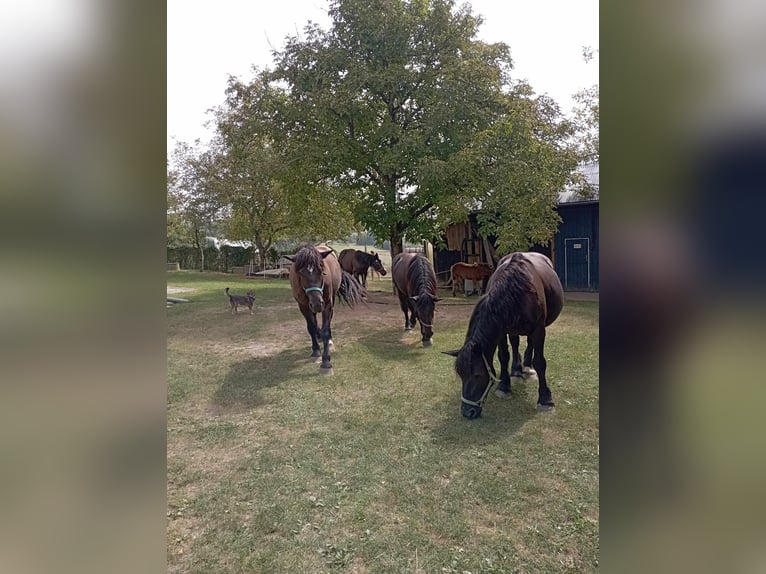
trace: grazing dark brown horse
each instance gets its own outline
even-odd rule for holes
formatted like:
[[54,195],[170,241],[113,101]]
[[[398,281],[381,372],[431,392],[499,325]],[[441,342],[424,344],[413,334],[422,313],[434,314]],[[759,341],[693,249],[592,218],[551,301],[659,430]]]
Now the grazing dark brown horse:
[[[511,394],[510,376],[521,376],[522,372],[519,351],[519,336],[527,335],[528,346],[524,358],[524,366],[533,365],[539,379],[538,410],[550,410],[554,406],[551,393],[546,381],[546,360],[544,356],[545,330],[559,315],[563,306],[563,288],[549,258],[539,253],[513,253],[502,258],[489,281],[486,294],[478,301],[470,319],[465,341],[461,349],[445,353],[456,357],[455,368],[462,381],[461,413],[469,419],[480,417],[484,402],[493,384],[498,381],[497,395],[506,399]],[[500,378],[496,377],[493,364],[494,354],[497,348],[501,367]],[[512,368],[509,376],[508,364],[510,357],[506,337],[510,342],[513,352]]]
[[405,330],[412,330],[416,321],[420,320],[420,326],[423,346],[431,346],[433,337],[433,319],[435,307],[435,303],[441,300],[437,295],[436,284],[436,279],[433,267],[429,260],[421,254],[399,253],[392,261],[392,276],[394,288],[400,300],[400,305],[405,317]]
[[[324,374],[332,374],[332,366],[330,358],[330,348],[332,344],[331,324],[333,315],[333,305],[337,294],[351,307],[364,300],[364,289],[351,275],[342,270],[332,249],[322,246],[303,245],[293,257],[285,257],[293,262],[289,272],[290,282],[294,298],[298,304],[300,310],[306,320],[307,328],[312,340],[312,357],[320,357],[318,335],[322,338],[323,346],[320,372]],[[322,327],[319,331],[316,314],[322,312]]]
[[464,294],[467,296],[464,280],[470,280],[477,284],[477,290],[480,295],[484,284],[484,281],[490,277],[494,271],[494,267],[487,263],[476,263],[472,264],[459,262],[451,266],[450,273],[452,284],[452,295],[455,296],[458,282],[461,282]]
[[367,253],[360,250],[350,249],[345,249],[340,252],[338,259],[343,270],[351,274],[365,287],[367,286],[367,277],[370,266],[377,272],[384,276],[387,274],[378,254],[373,251]]

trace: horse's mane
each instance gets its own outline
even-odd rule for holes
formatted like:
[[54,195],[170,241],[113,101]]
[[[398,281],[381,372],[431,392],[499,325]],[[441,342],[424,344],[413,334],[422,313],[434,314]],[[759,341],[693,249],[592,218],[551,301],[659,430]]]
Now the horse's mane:
[[423,257],[419,255],[415,255],[407,271],[408,280],[413,292],[420,294],[430,294],[436,297],[436,287],[435,280],[428,261]]
[[488,287],[486,294],[479,299],[470,318],[465,343],[456,360],[455,369],[461,376],[471,372],[473,356],[479,353],[493,352],[500,336],[510,327],[520,322],[523,297],[528,293],[535,293],[529,273],[529,262],[522,254],[516,253],[495,271],[492,282]]
[[319,269],[323,269],[323,262],[319,251],[315,246],[308,244],[303,244],[299,249],[293,259],[296,269],[302,269],[310,266]]

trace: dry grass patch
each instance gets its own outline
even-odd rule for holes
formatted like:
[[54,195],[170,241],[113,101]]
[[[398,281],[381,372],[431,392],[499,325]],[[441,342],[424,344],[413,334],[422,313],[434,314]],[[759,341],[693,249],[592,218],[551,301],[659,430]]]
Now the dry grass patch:
[[[535,413],[536,383],[517,384],[509,401],[491,399],[479,421],[465,421],[459,414],[460,385],[453,371],[454,360],[438,352],[460,347],[475,299],[449,298],[437,307],[434,348],[422,349],[419,333],[405,334],[398,302],[388,291],[373,291],[370,304],[355,311],[339,307],[333,323],[335,376],[323,378],[309,357],[311,343],[286,281],[255,281],[243,285],[215,274],[173,274],[174,285],[186,278],[196,290],[191,302],[169,310],[168,393],[168,558],[170,572],[459,572],[595,572],[598,552],[598,440],[597,303],[569,303],[548,337],[549,378],[558,409],[552,416]],[[254,288],[261,306],[253,317],[230,315],[220,293],[226,286]]]

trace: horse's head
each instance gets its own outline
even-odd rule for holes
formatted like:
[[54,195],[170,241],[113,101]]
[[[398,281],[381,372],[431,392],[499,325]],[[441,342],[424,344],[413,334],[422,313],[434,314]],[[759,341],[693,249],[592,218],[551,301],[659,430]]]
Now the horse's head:
[[429,293],[409,297],[414,303],[416,314],[416,319],[420,322],[420,326],[422,337],[423,346],[431,346],[433,335],[433,320],[435,308],[435,303],[442,299]]
[[372,260],[371,265],[376,272],[383,276],[385,276],[387,273],[378,254],[371,250]]
[[444,354],[456,357],[455,368],[462,381],[461,414],[468,419],[478,418],[481,414],[484,402],[491,389],[493,383],[497,381],[491,361],[486,359],[482,353],[480,348],[469,342],[459,350],[445,351]]
[[307,297],[309,308],[312,313],[318,313],[322,311],[324,306],[324,287],[326,274],[324,260],[333,251],[328,251],[322,252],[317,250],[318,257],[308,257],[302,258],[297,255],[293,258],[285,256],[288,259],[294,262],[295,268],[295,272],[298,278],[300,285]]

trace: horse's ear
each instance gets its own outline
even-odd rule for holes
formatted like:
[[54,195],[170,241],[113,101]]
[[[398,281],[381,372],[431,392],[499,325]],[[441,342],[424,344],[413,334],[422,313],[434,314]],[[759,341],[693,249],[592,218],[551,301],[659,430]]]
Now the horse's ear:
[[324,259],[333,252],[331,251],[328,251],[324,252],[320,252],[322,259]]
[[450,356],[457,357],[459,353],[460,350],[451,350],[449,351],[442,351],[442,353]]
[[411,298],[412,300],[417,302],[419,300],[419,296],[410,296],[410,300]]

